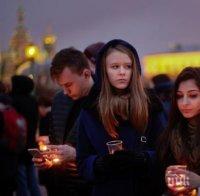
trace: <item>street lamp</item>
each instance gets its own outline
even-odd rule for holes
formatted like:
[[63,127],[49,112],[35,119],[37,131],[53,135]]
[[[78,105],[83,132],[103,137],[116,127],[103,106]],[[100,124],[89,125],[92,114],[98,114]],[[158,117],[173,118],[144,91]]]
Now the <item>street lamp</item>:
[[37,56],[39,51],[37,46],[33,44],[28,45],[25,49],[25,54],[26,58],[30,61],[31,65],[30,66],[30,73],[31,75],[29,76],[33,78],[34,76],[34,70],[35,72],[34,68],[35,64],[35,59]]

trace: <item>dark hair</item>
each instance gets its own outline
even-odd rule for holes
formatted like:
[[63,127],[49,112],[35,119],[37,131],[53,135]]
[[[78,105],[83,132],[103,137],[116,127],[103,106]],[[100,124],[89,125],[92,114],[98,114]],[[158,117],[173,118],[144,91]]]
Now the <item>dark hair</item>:
[[181,122],[185,121],[185,120],[179,110],[177,104],[177,99],[176,94],[178,89],[181,82],[191,79],[193,79],[200,90],[200,68],[194,67],[186,67],[186,68],[181,71],[181,72],[177,77],[174,84],[174,88],[172,94],[172,105],[170,115],[169,124],[169,128],[172,129],[176,127],[177,123],[181,121]]
[[154,89],[156,93],[162,101],[166,101],[170,102],[171,100],[171,95],[173,88],[173,83],[169,76],[166,74],[159,74],[155,76],[152,79],[152,81],[154,85]]
[[46,96],[39,96],[37,100],[39,106],[41,106],[48,107],[52,105],[52,99]]
[[84,54],[80,51],[72,47],[64,49],[63,49],[56,54],[52,61],[52,65],[50,68],[50,73],[52,78],[55,79],[61,74],[63,70],[67,67],[71,69],[71,71],[81,74],[84,69],[87,68],[89,69],[89,66],[86,58]]
[[96,64],[96,58],[98,54],[98,53],[100,50],[105,44],[102,42],[99,42],[92,44],[86,47],[84,51],[84,53],[89,60],[94,64]]
[[11,93],[14,94],[29,94],[33,91],[34,87],[34,81],[30,78],[28,76],[22,75],[15,75],[11,77],[12,88]]
[[[140,64],[136,64],[140,61],[137,55],[135,57],[136,51],[130,44],[124,41],[120,40],[115,40],[107,43],[104,47],[104,51],[101,51],[101,59],[99,58],[100,63],[98,68],[101,73],[101,90],[99,98],[99,111],[101,118],[103,124],[106,130],[111,137],[116,138],[119,136],[116,128],[119,123],[117,119],[118,116],[122,117],[123,121],[129,119],[131,123],[136,129],[142,133],[145,133],[146,125],[148,121],[148,99],[146,94],[142,83],[141,76]],[[109,54],[114,51],[119,51],[129,56],[131,60],[132,64],[132,76],[130,80],[130,83],[128,87],[124,92],[127,96],[127,99],[122,96],[113,94],[112,86],[109,81],[107,74],[106,67],[106,59]]]
[[171,81],[170,77],[166,74],[159,74],[155,76],[152,78],[153,83],[156,85],[159,85],[157,84],[167,82]]
[[[172,102],[171,109],[169,117],[169,121],[168,126],[166,130],[162,135],[159,142],[160,143],[159,147],[158,152],[160,158],[165,164],[168,160],[169,155],[168,152],[169,150],[172,151],[174,159],[180,164],[185,161],[187,162],[188,168],[192,169],[194,172],[195,168],[199,163],[198,159],[200,159],[200,156],[199,149],[193,149],[188,150],[186,145],[184,144],[187,142],[188,136],[186,135],[186,131],[188,127],[188,123],[187,119],[185,119],[181,113],[178,108],[177,101],[177,91],[179,87],[181,82],[193,79],[200,90],[200,68],[190,67],[186,67],[188,68],[183,69],[181,73],[178,75],[176,80],[175,81],[174,87],[172,95]],[[197,126],[198,132],[197,140],[200,141],[200,122],[198,119]],[[197,146],[197,148],[199,148],[200,142],[199,142]],[[198,150],[198,154],[194,151]],[[186,157],[185,159],[186,155],[187,153],[187,159]],[[195,157],[194,154],[192,153],[195,153]],[[192,156],[193,158],[190,157]]]
[[156,91],[156,92],[160,92],[165,90],[169,90],[172,89],[173,85],[173,84],[170,78],[167,74],[159,74],[155,76],[152,78],[153,84],[154,82],[154,87]]

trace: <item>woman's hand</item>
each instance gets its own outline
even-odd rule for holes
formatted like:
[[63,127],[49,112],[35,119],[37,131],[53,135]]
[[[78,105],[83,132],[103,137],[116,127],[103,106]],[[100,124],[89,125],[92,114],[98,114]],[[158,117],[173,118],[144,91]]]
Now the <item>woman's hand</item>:
[[188,179],[184,173],[183,175],[183,171],[187,170],[186,169],[186,165],[171,165],[166,169],[165,176],[165,180],[168,187],[171,191],[175,193],[178,192],[184,192],[189,189],[188,185],[189,185]]
[[179,169],[178,168],[177,173],[181,173],[186,176],[186,178],[188,182],[188,187],[191,188],[195,188],[200,187],[200,176],[197,174],[193,172],[188,170],[183,170]]
[[169,166],[166,170],[165,176],[165,180],[167,185],[170,190],[176,193],[181,192],[185,192],[189,191],[189,193],[192,189],[200,187],[200,176],[193,172],[188,170],[186,170],[186,166],[182,165],[172,165],[174,166]]

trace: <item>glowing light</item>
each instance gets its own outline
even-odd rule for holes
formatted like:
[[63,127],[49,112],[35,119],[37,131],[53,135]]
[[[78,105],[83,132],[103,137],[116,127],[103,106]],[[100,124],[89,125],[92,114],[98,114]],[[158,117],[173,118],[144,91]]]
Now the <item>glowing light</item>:
[[172,77],[174,77],[184,68],[188,66],[199,67],[200,67],[200,52],[182,52],[178,53],[159,53],[161,54],[148,55],[143,58],[144,71],[144,75],[148,78],[150,78],[158,74],[162,74],[163,73],[167,74]]
[[61,161],[60,160],[59,158],[55,158],[51,161],[53,161],[54,164],[55,162],[55,164]]
[[46,151],[47,150],[47,146],[42,143],[39,142],[39,147],[40,151]]
[[34,79],[34,78],[33,74],[29,74],[28,77],[32,79]]
[[54,44],[56,41],[56,37],[52,35],[48,35],[44,37],[44,43],[48,45],[50,44]]
[[25,49],[25,54],[27,58],[34,58],[38,53],[38,48],[34,45],[29,45],[31,46],[27,46]]

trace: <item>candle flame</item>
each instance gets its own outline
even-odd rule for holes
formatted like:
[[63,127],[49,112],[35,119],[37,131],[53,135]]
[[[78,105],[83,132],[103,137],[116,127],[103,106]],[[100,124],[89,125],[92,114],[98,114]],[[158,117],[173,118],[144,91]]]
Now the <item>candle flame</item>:
[[47,146],[43,144],[39,144],[39,147],[40,151],[46,151],[47,150]]
[[55,158],[52,160],[54,163],[57,163],[61,160],[59,158]]

